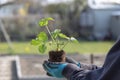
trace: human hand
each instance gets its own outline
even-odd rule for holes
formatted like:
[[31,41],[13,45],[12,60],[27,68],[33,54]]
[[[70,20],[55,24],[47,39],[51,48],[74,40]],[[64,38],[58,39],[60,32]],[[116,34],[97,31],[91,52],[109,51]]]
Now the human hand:
[[[81,64],[72,58],[70,57],[66,57],[66,63],[71,63],[77,65],[79,67],[81,67]],[[49,76],[53,76],[51,74],[47,73],[45,73]]]
[[54,77],[61,78],[65,77],[62,75],[63,70],[67,65],[69,63],[61,62],[56,62],[44,61],[43,66],[43,67],[48,74]]
[[77,65],[79,67],[81,67],[81,64],[72,58],[68,57],[66,57],[66,61],[67,63],[71,63]]

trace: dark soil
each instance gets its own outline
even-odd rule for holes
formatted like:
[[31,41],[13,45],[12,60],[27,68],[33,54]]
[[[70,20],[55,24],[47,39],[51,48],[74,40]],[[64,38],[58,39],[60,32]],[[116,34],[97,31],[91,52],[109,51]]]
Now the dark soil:
[[54,62],[65,62],[66,54],[63,50],[59,51],[50,51],[49,54],[49,61]]

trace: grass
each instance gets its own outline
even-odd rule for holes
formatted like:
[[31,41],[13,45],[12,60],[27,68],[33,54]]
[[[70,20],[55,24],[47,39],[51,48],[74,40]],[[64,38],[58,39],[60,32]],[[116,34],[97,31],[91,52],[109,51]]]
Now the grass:
[[[112,46],[114,43],[115,42],[108,42],[110,41],[103,42],[97,41],[99,42],[91,42],[85,41],[81,41],[79,44],[75,43],[71,43],[67,45],[64,49],[67,53],[83,53],[81,54],[86,53],[88,54],[93,53],[101,53],[106,54]],[[15,54],[39,54],[37,47],[34,46],[29,43],[31,42],[13,42],[13,46],[14,46],[12,51],[10,50],[8,44],[6,43],[0,43],[0,54],[8,53]],[[49,50],[53,48],[48,47],[50,48],[46,51],[47,54]]]

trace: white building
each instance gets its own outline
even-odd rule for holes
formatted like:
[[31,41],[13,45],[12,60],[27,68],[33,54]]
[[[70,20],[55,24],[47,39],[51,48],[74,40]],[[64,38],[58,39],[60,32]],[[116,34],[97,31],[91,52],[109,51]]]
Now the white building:
[[[114,38],[117,38],[120,34],[120,26],[119,22],[120,20],[119,20],[120,18],[117,18],[118,19],[117,23],[118,22],[117,24],[116,21],[112,21],[117,19],[113,19],[117,16],[119,17],[120,15],[120,14],[116,14],[116,13],[120,13],[119,10],[120,12],[120,0],[113,0],[115,1],[111,0],[88,0],[88,6],[87,10],[82,13],[80,19],[80,25],[83,27],[93,27],[93,33],[90,35],[92,35],[97,39],[102,40],[107,36],[111,34],[112,34]],[[117,28],[117,32],[116,30]]]

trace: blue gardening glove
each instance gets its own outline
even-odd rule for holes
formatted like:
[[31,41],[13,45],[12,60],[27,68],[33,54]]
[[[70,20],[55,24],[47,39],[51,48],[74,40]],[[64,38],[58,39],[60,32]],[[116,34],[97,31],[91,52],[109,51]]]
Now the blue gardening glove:
[[57,62],[44,61],[43,66],[43,67],[47,73],[54,77],[61,78],[65,77],[62,75],[63,70],[67,65],[69,63]]
[[66,57],[66,62],[69,63],[75,64],[79,67],[81,67],[81,64],[75,60],[69,57]]
[[[80,63],[73,59],[74,58],[66,57],[66,63],[71,63],[77,65],[79,67],[81,67]],[[53,76],[51,74],[47,73],[48,76]]]

